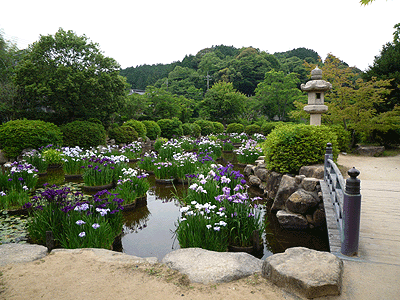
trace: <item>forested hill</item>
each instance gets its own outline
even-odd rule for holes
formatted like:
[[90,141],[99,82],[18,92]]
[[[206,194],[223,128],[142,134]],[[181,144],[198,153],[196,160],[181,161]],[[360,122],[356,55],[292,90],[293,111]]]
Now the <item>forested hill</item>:
[[258,83],[262,81],[266,72],[272,69],[287,73],[294,72],[299,74],[300,83],[307,81],[308,73],[303,65],[305,60],[309,63],[317,63],[320,58],[317,52],[306,48],[299,48],[283,52],[279,52],[271,54],[252,47],[243,48],[239,49],[232,46],[219,45],[200,50],[196,55],[186,55],[182,60],[167,64],[143,65],[135,67],[131,67],[121,70],[121,75],[126,77],[129,84],[135,89],[144,89],[148,86],[153,86],[160,87],[164,85],[169,87],[174,93],[188,96],[194,100],[207,89],[207,81],[205,77],[207,73],[211,76],[209,81],[210,86],[215,82],[222,80],[232,82],[236,89],[247,95],[253,95]]

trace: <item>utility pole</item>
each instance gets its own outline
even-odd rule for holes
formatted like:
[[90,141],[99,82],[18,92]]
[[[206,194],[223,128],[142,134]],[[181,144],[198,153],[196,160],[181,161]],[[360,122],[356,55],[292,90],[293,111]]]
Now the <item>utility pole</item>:
[[207,81],[207,92],[209,89],[209,81],[211,80],[212,76],[211,77],[207,71],[207,76],[205,76],[205,77]]

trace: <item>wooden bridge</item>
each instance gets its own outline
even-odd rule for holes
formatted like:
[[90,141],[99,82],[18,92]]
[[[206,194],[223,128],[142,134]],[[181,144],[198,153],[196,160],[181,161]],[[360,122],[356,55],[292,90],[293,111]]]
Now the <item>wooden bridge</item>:
[[[341,228],[342,224],[338,220],[338,208],[332,199],[332,192],[326,181],[321,181],[328,231],[331,252],[341,258],[344,262],[343,290],[341,296],[329,298],[330,299],[400,299],[400,180],[400,176],[386,181],[384,172],[390,172],[397,171],[400,175],[400,156],[396,156],[386,170],[379,170],[381,176],[376,175],[376,180],[371,180],[372,175],[366,180],[361,179],[361,207],[358,252],[356,256],[346,256],[341,253],[341,239],[342,235]],[[356,167],[361,173],[360,178],[363,173],[363,168]],[[379,157],[370,159],[378,161]]]

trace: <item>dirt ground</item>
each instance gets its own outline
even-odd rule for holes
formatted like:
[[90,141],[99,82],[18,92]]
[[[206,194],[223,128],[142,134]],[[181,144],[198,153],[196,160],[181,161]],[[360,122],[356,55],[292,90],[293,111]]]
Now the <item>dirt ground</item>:
[[43,259],[29,263],[8,265],[0,269],[1,274],[0,293],[0,299],[108,299],[227,299],[285,299],[283,292],[263,278],[258,274],[236,281],[224,284],[211,284],[207,285],[190,283],[187,277],[160,264],[153,265],[144,263],[139,264],[112,262],[114,263],[101,262],[90,252],[85,252],[77,254],[59,252],[48,256]]
[[[89,252],[84,252],[80,255],[61,252],[30,263],[18,264],[13,264],[0,268],[0,299],[115,299],[231,299],[295,299],[263,278],[258,274],[230,283],[204,285],[191,283],[185,276],[162,265],[112,263],[99,261]],[[381,180],[398,181],[400,177],[400,156],[392,157],[365,157],[349,155],[340,155],[337,164],[350,168],[354,166],[361,172],[359,179],[364,180]]]

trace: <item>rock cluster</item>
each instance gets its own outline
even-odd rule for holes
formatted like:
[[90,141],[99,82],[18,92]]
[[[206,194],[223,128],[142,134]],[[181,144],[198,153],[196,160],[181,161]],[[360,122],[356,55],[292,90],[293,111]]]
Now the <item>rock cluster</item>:
[[321,190],[320,181],[323,177],[324,169],[322,165],[310,166],[305,166],[301,168],[298,175],[294,176],[286,174],[281,174],[273,171],[267,170],[263,159],[265,158],[261,157],[256,161],[256,165],[247,165],[244,170],[245,175],[248,176],[248,182],[250,186],[260,189],[266,198],[273,200],[271,211],[275,212],[279,223],[283,228],[294,229],[303,229],[321,227],[325,226],[325,215]]

